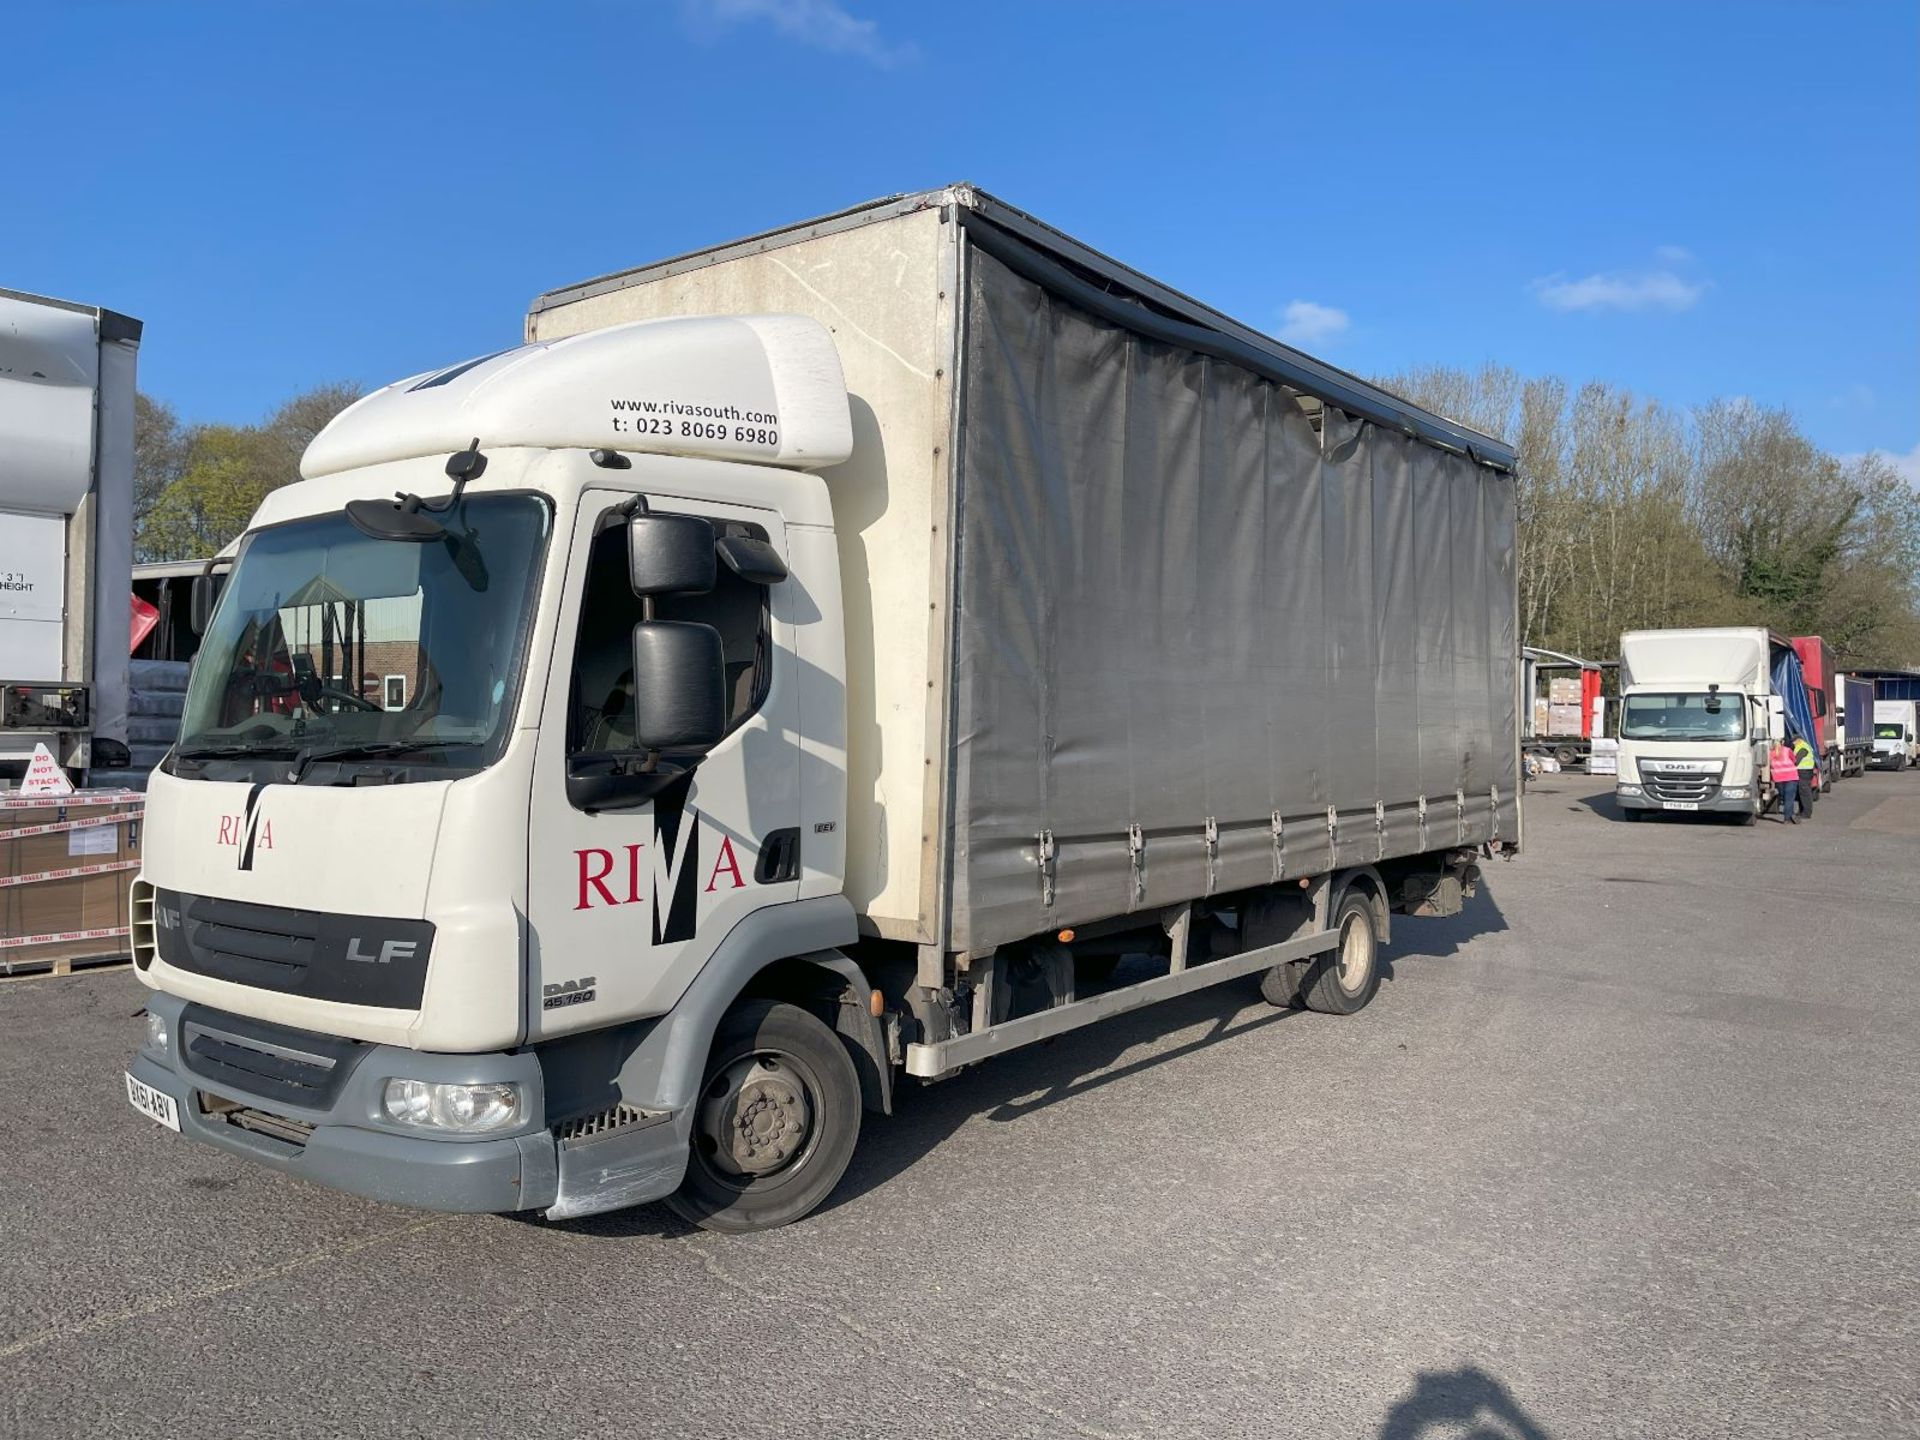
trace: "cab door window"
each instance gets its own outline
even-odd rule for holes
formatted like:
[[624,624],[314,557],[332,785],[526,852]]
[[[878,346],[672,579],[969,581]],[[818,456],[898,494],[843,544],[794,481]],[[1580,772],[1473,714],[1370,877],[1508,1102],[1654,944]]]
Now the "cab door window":
[[[629,581],[627,527],[623,519],[600,530],[593,540],[587,569],[568,711],[568,752],[575,755],[635,751],[632,652],[632,629],[643,617],[642,601],[634,595]],[[729,734],[751,717],[765,701],[771,679],[768,587],[748,582],[721,563],[713,590],[706,594],[657,597],[654,606],[655,619],[702,623],[714,627],[721,637],[725,670]],[[767,538],[763,528],[736,521],[718,521],[715,533]]]

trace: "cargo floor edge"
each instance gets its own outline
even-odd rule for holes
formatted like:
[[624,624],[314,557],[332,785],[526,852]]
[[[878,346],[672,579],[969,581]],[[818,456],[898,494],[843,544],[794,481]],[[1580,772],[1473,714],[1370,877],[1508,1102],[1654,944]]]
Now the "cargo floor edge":
[[906,1071],[917,1078],[935,1080],[963,1066],[1118,1015],[1282,964],[1334,950],[1339,940],[1338,931],[1328,930],[1199,964],[1082,1000],[1001,1023],[938,1042],[910,1044],[907,1048]]

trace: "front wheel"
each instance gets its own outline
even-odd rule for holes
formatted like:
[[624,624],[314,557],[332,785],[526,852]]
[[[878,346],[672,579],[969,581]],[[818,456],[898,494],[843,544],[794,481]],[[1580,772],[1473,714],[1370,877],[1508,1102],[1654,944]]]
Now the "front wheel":
[[681,1217],[710,1230],[739,1233],[773,1228],[803,1218],[826,1200],[847,1169],[858,1137],[863,1106],[857,1072],[842,1040],[812,1013],[787,1002],[761,999],[742,1002],[724,1018],[715,1037],[695,1115],[692,1149],[684,1182],[667,1203]]
[[1329,1014],[1350,1015],[1364,1008],[1375,997],[1380,981],[1379,947],[1371,905],[1365,895],[1351,890],[1342,899],[1333,927],[1338,939],[1335,949],[1312,959],[1300,988],[1300,1000],[1307,1008]]

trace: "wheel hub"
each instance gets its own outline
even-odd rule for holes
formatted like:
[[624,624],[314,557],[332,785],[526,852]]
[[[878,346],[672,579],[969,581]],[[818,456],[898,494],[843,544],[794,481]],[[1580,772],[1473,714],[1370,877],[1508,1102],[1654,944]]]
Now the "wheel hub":
[[710,1082],[700,1112],[702,1138],[712,1143],[711,1156],[720,1168],[745,1177],[765,1176],[790,1162],[803,1149],[811,1129],[811,1113],[804,1088],[797,1076],[774,1056],[756,1054],[736,1061]]
[[1365,982],[1371,963],[1371,934],[1363,917],[1351,914],[1342,930],[1337,963],[1337,979],[1342,988],[1350,993],[1357,992]]

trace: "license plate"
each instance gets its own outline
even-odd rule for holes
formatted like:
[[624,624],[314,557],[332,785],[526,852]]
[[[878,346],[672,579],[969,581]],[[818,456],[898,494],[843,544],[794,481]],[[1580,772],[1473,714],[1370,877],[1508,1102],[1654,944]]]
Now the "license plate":
[[1667,810],[1684,811],[1696,811],[1700,808],[1697,802],[1662,802],[1663,808]]
[[143,1083],[129,1073],[125,1077],[127,1093],[130,1104],[147,1117],[176,1132],[181,1130],[175,1098]]

